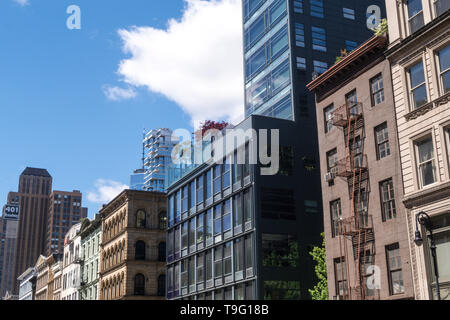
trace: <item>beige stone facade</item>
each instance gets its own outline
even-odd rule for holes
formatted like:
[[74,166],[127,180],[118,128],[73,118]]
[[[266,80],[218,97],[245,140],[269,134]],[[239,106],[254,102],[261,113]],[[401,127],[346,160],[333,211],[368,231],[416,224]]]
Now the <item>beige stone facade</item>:
[[[450,216],[449,212],[450,198],[450,97],[448,65],[450,38],[450,14],[447,1],[435,1],[423,0],[413,2],[386,0],[388,17],[390,45],[387,55],[391,63],[396,119],[397,123],[403,183],[404,203],[407,208],[407,221],[415,294],[415,299],[429,299],[436,297],[435,288],[435,279],[430,256],[429,245],[427,241],[420,247],[413,242],[416,229],[416,216],[421,210],[431,216],[435,228],[434,232],[437,244],[438,267],[440,275],[441,295],[443,299],[450,299]],[[426,230],[422,229],[422,237],[426,240]]]
[[165,244],[166,201],[164,193],[130,190],[125,190],[101,210],[102,220],[102,239],[100,255],[100,275],[99,300],[105,300],[158,299],[164,299],[165,293]]

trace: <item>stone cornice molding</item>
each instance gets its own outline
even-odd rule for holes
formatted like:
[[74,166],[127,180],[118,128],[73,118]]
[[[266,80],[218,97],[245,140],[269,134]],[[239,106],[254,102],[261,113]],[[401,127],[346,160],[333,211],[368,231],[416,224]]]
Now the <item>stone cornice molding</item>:
[[402,200],[404,204],[407,209],[413,209],[411,208],[422,206],[430,203],[435,202],[444,198],[450,197],[450,181],[442,183],[438,186],[423,190],[421,190],[411,195],[407,196]]

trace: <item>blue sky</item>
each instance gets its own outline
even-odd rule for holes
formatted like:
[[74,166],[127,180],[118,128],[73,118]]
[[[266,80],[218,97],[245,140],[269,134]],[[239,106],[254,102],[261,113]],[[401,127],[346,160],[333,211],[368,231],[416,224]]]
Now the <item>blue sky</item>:
[[[175,71],[175,79],[189,79],[189,68],[176,75],[187,63],[195,64],[194,58],[186,60],[190,50],[181,50],[166,61],[158,61],[159,70],[151,62],[167,55],[156,50],[168,47],[172,39],[184,36],[179,32],[190,25],[201,25],[204,11],[215,9],[199,0],[192,0],[191,14],[180,20],[188,9],[182,0],[94,0],[27,0],[1,0],[0,5],[0,38],[2,43],[0,53],[0,149],[3,155],[0,168],[0,202],[5,202],[8,192],[17,190],[19,175],[26,166],[46,168],[53,177],[55,190],[81,190],[84,196],[83,205],[89,207],[89,216],[94,214],[101,203],[87,200],[87,194],[98,192],[102,181],[111,181],[112,186],[128,184],[130,172],[140,166],[140,141],[143,128],[191,128],[193,121],[202,118],[229,117],[232,112],[219,114],[225,102],[202,97],[213,90],[194,80],[189,91],[196,93],[192,95],[181,90],[189,85],[175,83],[177,90],[168,90],[167,81],[157,82],[165,76],[163,67],[179,63]],[[66,8],[74,3],[81,8],[81,30],[69,30],[66,26]],[[117,88],[118,92],[132,92],[131,96],[107,96],[107,88]],[[234,84],[234,110],[238,110],[241,97]],[[219,0],[232,6],[230,14],[236,16],[236,0]],[[234,63],[233,75],[240,79],[241,65]],[[172,22],[173,32],[167,32],[169,19],[177,19],[180,23]],[[240,44],[234,31],[232,42]],[[120,62],[125,62],[126,68],[119,69]],[[194,68],[195,77],[203,73]],[[129,44],[128,51],[123,50],[125,44]],[[223,96],[231,96],[226,89]],[[220,88],[222,84],[218,83],[213,85]],[[144,27],[139,30],[132,26]],[[126,32],[119,35],[118,30]]]

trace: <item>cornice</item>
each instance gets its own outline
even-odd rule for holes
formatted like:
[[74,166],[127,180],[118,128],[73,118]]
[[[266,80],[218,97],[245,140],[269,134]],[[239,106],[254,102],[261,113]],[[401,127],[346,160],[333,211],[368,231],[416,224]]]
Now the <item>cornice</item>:
[[407,209],[411,209],[415,207],[422,206],[429,203],[435,202],[444,198],[450,197],[450,181],[442,183],[438,186],[423,190],[421,190],[411,195],[407,196],[402,200],[404,204]]
[[417,118],[442,105],[446,104],[450,102],[450,92],[449,92],[444,95],[420,107],[412,111],[405,115],[405,119],[408,121],[413,120]]

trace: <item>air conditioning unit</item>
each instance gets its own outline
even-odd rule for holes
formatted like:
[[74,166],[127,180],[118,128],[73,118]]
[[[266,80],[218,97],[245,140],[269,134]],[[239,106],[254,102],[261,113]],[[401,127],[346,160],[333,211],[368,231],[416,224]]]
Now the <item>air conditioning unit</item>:
[[335,173],[333,171],[329,171],[331,172],[326,173],[324,177],[325,178],[325,182],[327,182],[331,181],[335,179]]

